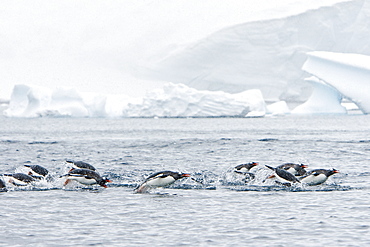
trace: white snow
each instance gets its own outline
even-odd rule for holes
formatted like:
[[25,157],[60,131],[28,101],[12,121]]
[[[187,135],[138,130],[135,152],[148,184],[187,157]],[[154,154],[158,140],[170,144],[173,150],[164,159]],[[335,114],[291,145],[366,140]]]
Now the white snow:
[[345,97],[356,104],[362,112],[367,114],[370,113],[370,56],[367,56],[359,54],[350,54],[326,52],[311,52],[307,61],[304,65],[303,69],[319,78],[336,89]]
[[47,88],[35,87],[24,85],[15,85],[12,95],[9,108],[4,111],[4,115],[10,117],[38,117],[42,116],[65,117],[214,117],[227,116],[250,117],[261,117],[265,115],[266,109],[265,103],[261,93],[258,89],[250,90],[236,94],[231,94],[223,92],[201,91],[190,88],[182,84],[167,83],[162,89],[158,89],[149,93],[141,99],[133,98],[123,95],[107,95],[88,93],[79,93],[75,89],[67,88],[56,88],[52,90]]

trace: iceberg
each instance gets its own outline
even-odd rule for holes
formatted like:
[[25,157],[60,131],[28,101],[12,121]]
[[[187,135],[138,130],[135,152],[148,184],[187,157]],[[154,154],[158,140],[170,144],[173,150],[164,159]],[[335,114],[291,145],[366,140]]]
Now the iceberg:
[[132,117],[223,117],[227,116],[248,117],[260,117],[265,115],[266,108],[264,100],[260,90],[249,90],[235,94],[231,94],[219,91],[218,92],[208,91],[200,91],[181,84],[167,83],[163,89],[148,93],[141,103],[137,104],[129,104],[127,108],[123,111],[123,116]]
[[[164,0],[152,1],[143,0],[111,1],[107,4],[92,0],[87,4],[70,0],[39,4],[25,0],[4,2],[3,18],[6,22],[0,22],[0,33],[4,34],[0,42],[0,66],[3,72],[0,88],[0,102],[11,102],[4,113],[7,117],[64,116],[78,117],[183,116],[254,116],[288,114],[290,105],[307,101],[305,105],[295,108],[294,113],[324,112],[337,113],[343,112],[338,103],[338,94],[355,102],[363,112],[368,113],[367,103],[359,93],[338,84],[345,85],[346,76],[337,79],[328,77],[329,67],[338,67],[332,56],[321,63],[328,68],[325,77],[315,66],[324,55],[309,52],[322,51],[370,55],[370,24],[370,2],[363,0],[259,0],[227,0],[176,0],[169,2]],[[329,96],[333,104],[325,108],[321,107],[326,101],[316,101],[319,95]],[[308,74],[315,75],[320,79],[320,83],[305,80]],[[276,103],[266,106],[260,95],[267,101]],[[367,91],[367,84],[355,84],[363,87],[363,92]],[[8,103],[1,103],[0,109],[6,108]],[[358,70],[357,77],[365,78]],[[332,90],[321,83],[329,84]],[[343,66],[350,70],[349,64]],[[356,75],[347,73],[347,77]],[[167,82],[179,84],[175,86]]]
[[88,112],[83,102],[82,98],[76,90],[72,89],[62,89],[58,88],[54,90],[45,87],[26,85],[16,85],[13,90],[8,109],[4,110],[4,115],[8,117],[28,117],[51,116],[65,116],[84,117],[88,116]]
[[148,93],[144,98],[131,98],[125,95],[108,95],[88,93],[81,93],[72,88],[57,88],[53,90],[36,86],[18,85],[14,87],[10,102],[9,108],[4,111],[4,115],[8,117],[227,117],[261,117],[265,115],[266,111],[266,104],[259,89],[249,90],[235,94],[231,94],[223,92],[205,91],[200,91],[182,84],[166,83],[162,89],[157,89]]
[[320,50],[359,53],[370,55],[370,27],[368,23],[370,14],[368,1],[360,0],[258,0],[233,0],[229,1],[215,0],[197,0],[151,1],[143,0],[109,1],[107,5],[100,1],[78,2],[69,0],[50,2],[20,0],[3,2],[2,22],[0,22],[0,32],[2,36],[0,43],[0,67],[2,68],[0,94],[0,98],[8,99],[15,84],[34,85],[46,87],[73,87],[79,92],[98,92],[104,94],[125,94],[133,97],[142,96],[149,90],[162,86],[164,82],[181,83],[198,90],[222,91],[234,94],[251,89],[260,89],[266,100],[273,101],[303,101],[308,98],[311,90],[304,81],[307,74],[300,69],[307,57],[306,52]]
[[307,76],[301,69],[307,58],[307,52],[322,50],[337,52],[349,52],[366,54],[370,55],[370,47],[368,43],[370,39],[370,27],[368,23],[370,16],[370,2],[366,1],[355,0],[342,2],[285,16],[243,22],[225,27],[202,38],[158,54],[146,65],[148,69],[140,72],[148,78],[153,78],[185,84],[194,88],[204,90],[220,90],[233,93],[255,88],[260,89],[267,101],[305,101],[309,96],[312,90],[311,84],[304,81]]
[[292,114],[346,114],[347,112],[346,108],[341,105],[342,96],[336,89],[314,77],[310,77],[305,80],[311,83],[314,89],[309,99],[304,103],[298,106],[291,111]]
[[[308,53],[308,60],[303,64],[303,69],[321,80],[326,84],[325,88],[334,88],[342,96],[356,104],[361,111],[365,114],[370,114],[370,56],[366,56],[361,54],[325,52],[321,51],[316,51]],[[325,103],[338,105],[339,95],[332,92],[330,97],[328,92],[321,96],[328,97]],[[340,107],[338,106],[336,108],[340,113]],[[320,99],[314,95],[315,99],[318,100]]]

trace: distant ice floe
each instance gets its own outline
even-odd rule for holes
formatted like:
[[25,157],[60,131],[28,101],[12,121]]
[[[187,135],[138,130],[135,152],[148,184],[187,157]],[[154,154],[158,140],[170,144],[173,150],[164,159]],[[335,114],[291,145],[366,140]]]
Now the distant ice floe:
[[75,89],[61,88],[51,89],[34,86],[22,85],[16,85],[12,93],[9,107],[4,111],[4,115],[8,117],[41,117],[45,116],[58,117],[222,117],[226,116],[249,117],[263,117],[266,113],[266,105],[260,90],[249,90],[235,94],[231,94],[219,91],[200,91],[181,84],[168,83],[162,88],[149,93],[142,99],[128,97],[124,95],[102,95],[90,93],[80,93]]

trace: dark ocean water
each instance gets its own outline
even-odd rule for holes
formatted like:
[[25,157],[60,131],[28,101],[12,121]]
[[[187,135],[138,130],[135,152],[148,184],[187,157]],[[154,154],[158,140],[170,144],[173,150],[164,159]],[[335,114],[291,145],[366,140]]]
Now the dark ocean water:
[[[20,119],[0,118],[0,174],[22,171],[23,164],[36,164],[46,167],[56,179],[50,183],[43,182],[32,186],[15,187],[8,184],[8,192],[0,193],[1,208],[0,215],[0,246],[336,246],[370,246],[370,116],[362,115],[342,116],[288,117],[266,118],[123,119],[78,119],[56,118]],[[310,169],[323,168],[337,168],[341,173],[333,175],[324,185],[283,187],[270,182],[262,183],[262,179],[270,173],[263,165],[276,166],[286,162],[306,163]],[[96,167],[101,174],[113,180],[107,188],[74,184],[62,188],[63,180],[58,177],[67,171],[66,159],[86,161]],[[184,179],[164,189],[156,189],[146,194],[136,194],[132,190],[149,174],[163,169],[191,173],[193,177]],[[235,165],[252,161],[261,163],[252,171],[257,174],[256,179],[247,185],[230,171]]]

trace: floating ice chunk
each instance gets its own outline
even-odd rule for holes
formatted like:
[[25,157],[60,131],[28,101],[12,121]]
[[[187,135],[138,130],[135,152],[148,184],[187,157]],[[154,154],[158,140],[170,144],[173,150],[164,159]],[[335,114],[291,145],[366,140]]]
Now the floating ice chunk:
[[33,117],[37,116],[37,112],[46,105],[48,105],[51,99],[51,91],[50,89],[37,86],[19,85],[15,85],[12,93],[8,109],[4,110],[4,115],[10,117]]
[[346,109],[341,104],[342,97],[340,93],[334,88],[324,83],[315,77],[311,77],[305,80],[312,84],[313,88],[314,88],[312,94],[308,100],[304,103],[298,106],[291,111],[292,114],[343,114],[347,113]]
[[370,56],[367,56],[359,54],[350,54],[327,52],[311,52],[303,67],[304,70],[314,75],[333,87],[341,93],[345,97],[356,104],[362,112],[366,114],[370,113]]
[[41,116],[56,117],[60,116],[77,117],[216,117],[227,116],[250,117],[260,117],[265,115],[265,103],[260,90],[250,90],[236,94],[225,93],[220,91],[216,92],[210,91],[200,91],[181,84],[168,83],[162,89],[158,89],[149,93],[143,99],[133,98],[129,98],[123,95],[104,95],[89,93],[79,93],[77,90],[69,88],[58,88],[53,90],[36,88],[24,85],[18,85],[14,88],[9,108],[5,111],[5,115],[11,117],[37,117]]
[[130,117],[208,117],[231,116],[247,117],[264,116],[265,112],[265,104],[261,92],[258,90],[250,90],[236,94],[231,94],[218,91],[219,92],[205,91],[199,91],[181,84],[167,83],[162,90],[157,90],[146,95],[143,99],[142,103],[136,104],[129,104],[127,108],[123,111],[123,116]]

